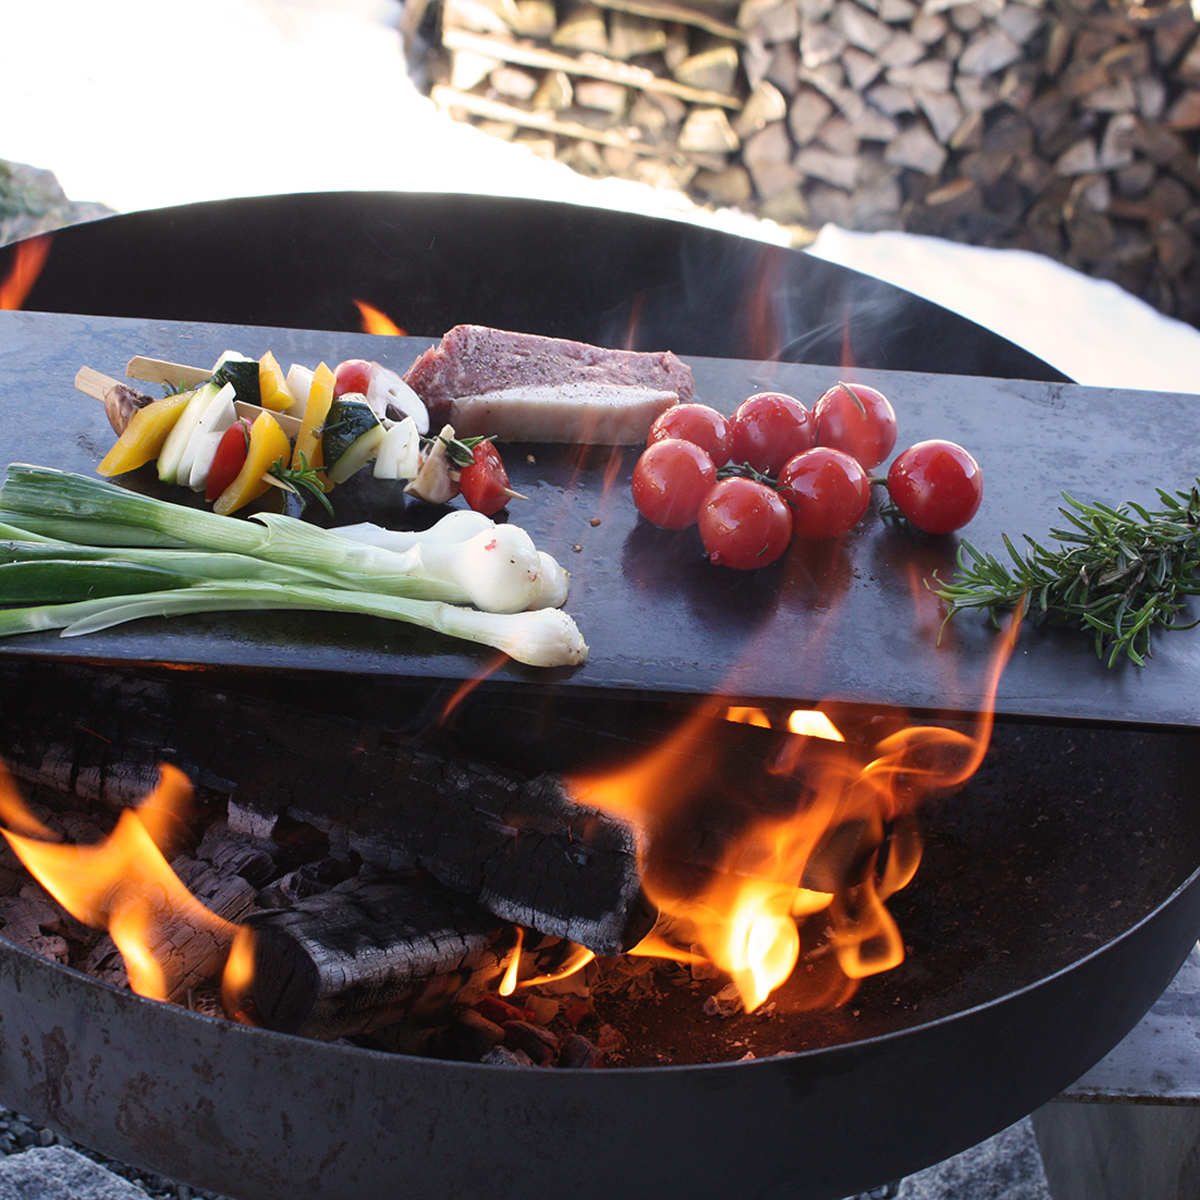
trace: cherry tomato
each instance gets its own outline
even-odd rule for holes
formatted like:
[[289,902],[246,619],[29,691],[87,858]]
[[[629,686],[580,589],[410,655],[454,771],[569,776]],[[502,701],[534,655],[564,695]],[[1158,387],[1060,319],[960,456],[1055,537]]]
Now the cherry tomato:
[[765,392],[751,397],[741,404],[728,422],[729,434],[728,439],[729,461],[736,464],[747,463],[757,471],[774,476],[791,457],[816,445],[816,428],[813,416],[797,399],[781,393]]
[[489,439],[477,443],[472,449],[473,463],[461,469],[460,485],[462,494],[472,509],[485,515],[490,516],[504,508],[510,498],[517,494],[511,490],[508,476],[499,452]]
[[779,492],[792,508],[796,535],[808,538],[828,538],[842,536],[861,520],[870,503],[870,482],[866,471],[858,461],[841,451],[826,447],[817,447],[797,455],[786,463],[778,477]]
[[841,450],[858,460],[867,471],[881,464],[894,448],[897,430],[895,413],[889,401],[875,389],[864,385],[839,383],[822,395],[812,409],[816,427],[815,444]]
[[715,467],[724,466],[729,460],[727,443],[728,435],[727,422],[721,414],[709,406],[697,403],[681,403],[666,409],[651,425],[647,439],[647,445],[670,438],[676,438],[691,442],[707,452]]
[[225,431],[218,445],[207,477],[205,495],[207,502],[214,502],[237,477],[247,457],[252,421],[247,418],[239,418]]
[[772,563],[782,555],[791,540],[793,521],[788,505],[773,488],[747,478],[734,476],[717,483],[705,497],[700,509],[698,521],[700,535],[711,562],[740,570],[755,569]]
[[666,529],[681,529],[694,524],[702,501],[716,483],[716,470],[709,456],[699,446],[681,439],[665,439],[648,446],[639,458],[633,472],[632,487],[633,500],[640,514],[656,526]]
[[918,443],[904,451],[895,460],[888,471],[887,486],[891,499],[912,524],[930,534],[947,534],[965,525],[974,517],[981,503],[983,488],[982,473],[975,459],[964,449],[955,443],[936,439]]
[[351,359],[343,362],[336,367],[334,393],[335,398],[348,393],[366,394],[369,388],[373,366],[370,362],[360,359]]

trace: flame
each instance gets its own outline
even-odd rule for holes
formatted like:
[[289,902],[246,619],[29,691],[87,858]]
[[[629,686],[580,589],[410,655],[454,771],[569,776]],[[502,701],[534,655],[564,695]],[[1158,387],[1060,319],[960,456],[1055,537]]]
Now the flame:
[[42,234],[16,244],[14,263],[9,275],[0,284],[0,310],[19,310],[43,269],[50,247],[52,235]]
[[367,333],[388,336],[405,336],[405,331],[398,326],[387,316],[379,310],[360,300],[353,300],[359,310],[362,321],[362,330]]
[[253,930],[247,925],[238,927],[231,944],[221,983],[221,996],[224,1010],[240,1023],[254,1024],[247,1011],[246,999],[254,978],[255,966],[255,938]]
[[[729,836],[723,851],[701,881],[671,865],[669,846],[680,822],[690,820],[689,801],[704,787],[718,756],[713,731],[717,719],[773,728],[765,711],[739,705],[720,710],[711,703],[696,710],[665,742],[634,763],[605,775],[575,778],[572,782],[579,799],[629,819],[637,835],[643,887],[662,915],[651,944],[636,947],[638,954],[661,952],[667,927],[674,941],[695,945],[736,984],[744,1008],[751,1012],[792,976],[802,951],[800,924],[812,919],[848,982],[896,967],[904,958],[903,938],[885,902],[914,878],[923,852],[914,814],[924,798],[960,787],[980,765],[991,737],[995,689],[1015,642],[1021,616],[1015,612],[988,670],[984,705],[967,732],[930,725],[903,725],[880,736],[849,732],[822,708],[793,711],[777,736],[783,741],[768,768],[795,784],[795,806],[791,812],[760,816]],[[709,834],[701,827],[693,843]]]
[[817,709],[815,710],[794,710],[788,717],[787,725],[790,732],[797,735],[844,742],[845,738],[825,713]]
[[504,971],[498,989],[499,996],[510,996],[516,989],[519,977],[520,960],[524,941],[524,929],[518,926],[515,930],[515,942]]
[[[614,772],[572,780],[575,797],[628,819],[636,835],[643,888],[663,917],[631,953],[713,964],[732,978],[746,1012],[753,1012],[794,975],[810,925],[816,930],[816,955],[831,952],[842,982],[825,980],[814,1003],[844,1002],[861,979],[897,966],[904,958],[903,938],[885,902],[914,879],[923,853],[915,815],[925,798],[954,789],[976,772],[990,743],[996,690],[1019,633],[1023,604],[1010,615],[986,674],[984,702],[967,731],[854,716],[849,710],[796,709],[778,729],[765,709],[704,701],[651,752]],[[222,979],[222,1002],[234,1019],[250,1021],[245,1003],[254,970],[254,931],[219,918],[193,897],[163,857],[178,832],[193,789],[183,773],[164,763],[158,786],[135,808],[123,810],[110,836],[91,846],[66,845],[27,808],[0,761],[0,831],[37,882],[80,922],[109,931],[125,962],[132,990],[155,999],[173,999],[169,942],[181,928],[206,931],[228,951]],[[755,816],[729,835],[712,864],[678,863],[671,856],[670,842],[694,815],[693,804],[721,764],[722,744],[716,732],[726,724],[752,725],[783,744],[764,759],[763,778],[783,779],[796,795],[790,810]],[[499,989],[500,995],[573,975],[594,959],[592,951],[572,945],[555,972],[520,980],[524,930],[518,926]],[[736,781],[738,799],[745,784],[744,771]]]
[[185,776],[173,766],[162,765],[160,783],[136,809],[124,809],[109,837],[90,846],[61,844],[25,807],[5,773],[0,780],[0,815],[13,828],[0,830],[30,873],[68,912],[87,925],[108,930],[124,959],[132,990],[155,999],[171,999],[172,987],[168,957],[156,948],[168,945],[170,932],[180,927],[207,930],[217,939],[228,940],[236,927],[213,914],[191,895],[168,865],[162,851],[191,798],[193,789]]

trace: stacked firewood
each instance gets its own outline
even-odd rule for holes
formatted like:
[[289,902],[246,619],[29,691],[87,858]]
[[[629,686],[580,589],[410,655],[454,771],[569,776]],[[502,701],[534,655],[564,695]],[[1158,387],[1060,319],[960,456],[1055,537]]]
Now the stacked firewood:
[[738,120],[746,99],[740,62],[743,33],[726,13],[664,0],[586,0],[558,10],[552,0],[444,0],[440,12],[440,44],[447,53],[446,68],[430,92],[439,108],[508,139],[526,142],[544,156],[556,156],[589,175],[618,175],[676,189],[688,188],[700,167],[721,169],[739,145]]
[[1114,0],[744,0],[739,9],[683,15],[666,5],[620,0],[620,8],[555,9],[545,0],[444,0],[440,24],[449,80],[433,91],[442,107],[512,139],[537,139],[543,150],[585,170],[673,184],[701,202],[738,207],[795,228],[799,242],[827,221],[858,230],[901,229],[989,246],[1030,249],[1117,283],[1167,313],[1200,324],[1200,266],[1193,247],[1200,220],[1200,28],[1187,0],[1143,4]]

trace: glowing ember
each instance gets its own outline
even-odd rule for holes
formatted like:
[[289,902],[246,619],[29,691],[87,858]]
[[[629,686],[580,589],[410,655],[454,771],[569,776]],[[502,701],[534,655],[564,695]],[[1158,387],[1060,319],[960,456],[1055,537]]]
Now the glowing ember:
[[405,331],[398,326],[385,314],[363,301],[355,300],[355,304],[361,314],[363,331],[371,334],[387,336],[405,336]]
[[0,310],[20,310],[42,269],[49,251],[52,238],[48,233],[15,244],[15,262],[7,278],[0,282]]
[[109,837],[92,846],[59,844],[25,807],[6,776],[0,778],[3,818],[8,825],[26,832],[1,831],[30,873],[68,912],[87,925],[107,929],[125,961],[131,988],[140,994],[159,999],[170,999],[172,988],[164,955],[157,948],[168,944],[171,931],[181,928],[206,930],[218,940],[228,941],[236,927],[211,913],[192,896],[168,865],[161,848],[192,795],[191,785],[179,770],[164,764],[159,785],[136,809],[124,809]]

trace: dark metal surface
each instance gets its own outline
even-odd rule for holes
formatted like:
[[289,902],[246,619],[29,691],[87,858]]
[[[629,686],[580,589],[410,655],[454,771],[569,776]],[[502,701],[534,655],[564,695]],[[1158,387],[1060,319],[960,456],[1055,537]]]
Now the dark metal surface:
[[[795,1011],[784,993],[769,1023],[788,1027],[798,1053],[718,1065],[580,1071],[496,1068],[411,1058],[267,1033],[144,1000],[37,959],[0,941],[0,1098],[87,1146],[241,1200],[477,1197],[516,1200],[553,1194],[574,1200],[607,1200],[612,1196],[833,1200],[915,1171],[977,1143],[1049,1099],[1100,1058],[1135,1024],[1179,969],[1200,927],[1200,814],[1195,804],[1196,734],[1068,730],[1015,724],[998,729],[996,752],[965,792],[924,815],[929,847],[916,883],[892,901],[911,953],[899,971],[866,981],[850,1005],[826,1014]],[[696,994],[693,1024],[706,1022]],[[756,1018],[743,1018],[751,1042]]]
[[[942,1160],[1009,1124],[1068,1085],[1127,1033],[1175,974],[1200,928],[1200,838],[1194,734],[1013,726],[964,796],[927,814],[928,853],[916,883],[892,903],[912,950],[901,970],[864,985],[852,1008],[798,1019],[796,1054],[736,1064],[586,1072],[505,1070],[398,1057],[264,1033],[138,999],[0,944],[0,1097],[96,1149],[244,1200],[296,1197],[609,1197],[616,1195],[832,1200]],[[1002,532],[1043,534],[1063,487],[1089,499],[1153,501],[1153,488],[1191,481],[1194,399],[1066,387],[1045,364],[942,309],[808,257],[684,226],[551,205],[454,197],[280,197],[134,215],[59,233],[29,308],[91,316],[1,315],[0,447],[13,458],[88,471],[112,442],[99,406],[70,388],[83,362],[115,376],[133,352],[204,363],[229,346],[285,359],[407,356],[412,346],[356,336],[358,297],[427,339],[464,320],[691,355],[703,398],[725,409],[767,383],[813,399],[849,357],[897,403],[904,442],[941,434],[977,450],[987,478],[986,503],[969,536],[991,550]],[[478,693],[481,703],[628,701],[630,686],[668,697],[709,691],[804,700],[839,691],[919,708],[973,707],[992,635],[962,621],[942,652],[922,580],[953,562],[953,542],[912,538],[871,521],[841,546],[791,554],[777,569],[740,577],[712,571],[688,539],[639,526],[626,500],[629,456],[606,491],[604,459],[574,464],[542,452],[514,473],[537,499],[519,519],[575,572],[571,607],[593,647],[589,664],[561,680],[505,666]],[[88,661],[222,665],[221,681],[266,668],[280,687],[335,678],[365,688],[472,677],[484,659],[375,624],[266,616],[163,621],[74,642],[29,637],[0,648],[35,674],[65,653]],[[1084,640],[1043,634],[1024,640],[1002,683],[1001,712],[1194,726],[1195,634],[1164,640],[1149,671],[1103,671]],[[358,493],[364,512],[395,505],[368,486]],[[224,330],[190,323],[216,321],[277,328]]]
[[[817,700],[833,693],[925,710],[976,708],[994,636],[984,618],[960,616],[937,644],[941,622],[926,583],[954,572],[957,538],[929,538],[884,522],[875,511],[844,540],[796,544],[778,564],[748,574],[714,568],[704,559],[695,530],[666,533],[639,520],[628,496],[635,449],[572,452],[537,445],[508,453],[514,484],[531,502],[513,502],[509,515],[573,573],[570,610],[591,647],[588,663],[570,674],[508,665],[492,675],[491,684],[555,684],[565,691],[610,692],[632,687],[675,696],[722,692],[741,697]],[[1086,500],[1156,502],[1155,487],[1185,486],[1193,479],[1200,414],[1195,397],[1088,388],[1064,384],[910,373],[858,371],[891,397],[899,415],[902,444],[942,435],[970,447],[984,468],[985,503],[965,534],[981,548],[1002,554],[1001,534],[1046,536],[1064,491]],[[309,364],[365,354],[403,370],[430,339],[5,312],[0,315],[0,446],[5,462],[24,461],[89,473],[114,440],[101,404],[73,390],[74,373],[83,363],[118,377],[133,353],[207,365],[228,348]],[[143,622],[83,639],[31,634],[0,644],[0,653],[72,656],[114,662],[178,662],[238,667],[456,679],[472,678],[491,656],[402,626],[374,620],[299,614],[238,614]],[[1151,667],[1106,669],[1096,659],[1089,639],[1074,632],[1026,632],[1001,684],[997,710],[1010,714],[1193,725],[1200,716],[1200,630],[1158,638]],[[756,389],[780,386],[811,403],[840,373],[831,367],[691,358],[700,398],[728,412]],[[397,485],[376,483],[363,475],[335,493],[341,521],[371,518],[389,525],[429,521],[429,508],[405,505]],[[151,490],[158,485],[149,467],[124,481]]]
[[[1026,351],[972,322],[888,284],[795,251],[677,221],[532,200],[418,193],[325,193],[241,199],[129,214],[56,233],[48,262],[24,307],[34,310],[350,331],[361,328],[355,298],[381,309],[410,334],[437,337],[457,323],[475,323],[647,350],[671,349],[681,354],[839,364],[848,358],[865,367],[1055,380],[1065,377]],[[15,253],[0,248],[0,278]]]

